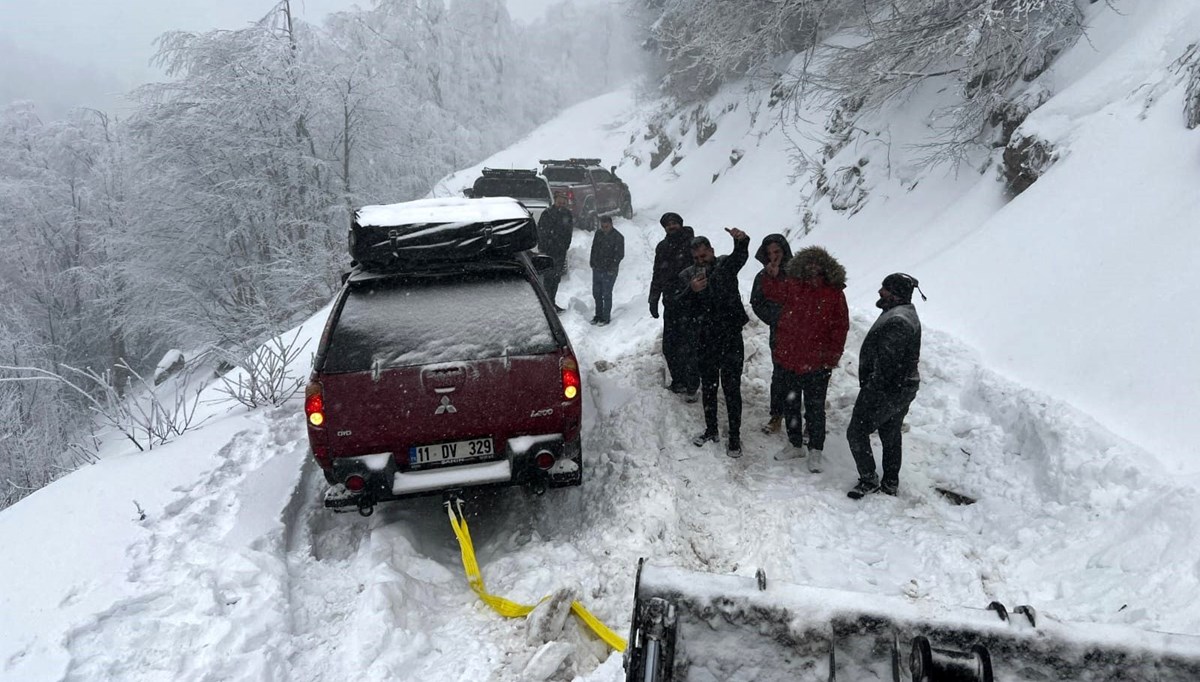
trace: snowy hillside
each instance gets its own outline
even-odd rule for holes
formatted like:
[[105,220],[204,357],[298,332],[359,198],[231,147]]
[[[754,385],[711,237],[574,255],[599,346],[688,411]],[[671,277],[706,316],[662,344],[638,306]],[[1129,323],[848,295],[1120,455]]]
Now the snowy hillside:
[[[618,221],[628,253],[614,292],[613,325],[592,328],[587,234],[577,232],[559,301],[585,377],[585,486],[532,498],[518,489],[471,499],[466,511],[489,590],[524,603],[567,589],[617,632],[627,633],[637,558],[704,571],[752,576],[758,567],[776,579],[936,605],[1032,604],[1051,616],[1200,635],[1200,481],[1196,476],[1197,361],[1194,305],[1182,298],[1188,258],[1200,252],[1195,230],[1198,132],[1184,130],[1170,64],[1200,31],[1200,10],[1189,0],[1118,4],[1123,16],[1096,5],[1093,33],[1044,76],[1055,95],[1026,124],[1059,143],[1064,155],[1029,191],[1007,202],[993,169],[925,172],[911,162],[930,107],[920,95],[882,116],[878,139],[842,150],[848,158],[866,158],[863,207],[851,217],[814,202],[814,230],[801,239],[797,209],[811,188],[793,182],[789,142],[809,139],[779,126],[767,93],[730,89],[708,106],[717,130],[700,145],[692,127],[670,162],[651,170],[646,125],[659,107],[623,90],[574,107],[511,148],[440,183],[434,194],[455,194],[483,167],[527,167],[552,155],[601,156],[631,185],[636,216]],[[118,452],[41,490],[0,515],[0,680],[623,680],[620,657],[570,620],[561,631],[497,617],[467,587],[453,534],[438,498],[383,505],[371,519],[329,513],[319,506],[324,481],[310,460],[298,401],[290,407],[252,412],[211,403],[209,424],[149,453]],[[677,211],[724,254],[731,244],[721,228],[738,225],[754,238],[789,230],[796,244],[824,244],[848,267],[853,327],[829,394],[828,467],[821,475],[770,457],[785,441],[752,428],[765,418],[770,367],[766,328],[756,321],[746,327],[744,457],[730,461],[720,447],[695,448],[688,441],[703,428],[701,411],[664,391],[657,322],[646,311],[651,255],[665,210]],[[853,502],[844,495],[856,478],[844,435],[856,389],[857,354],[881,277],[898,269],[917,275],[930,301],[916,303],[926,325],[920,392],[909,416],[900,495]],[[980,499],[974,506],[950,506],[934,489],[948,487]],[[313,349],[326,313],[322,311],[300,329]],[[755,271],[753,262],[741,273],[745,298]],[[307,373],[307,352],[293,372]]]

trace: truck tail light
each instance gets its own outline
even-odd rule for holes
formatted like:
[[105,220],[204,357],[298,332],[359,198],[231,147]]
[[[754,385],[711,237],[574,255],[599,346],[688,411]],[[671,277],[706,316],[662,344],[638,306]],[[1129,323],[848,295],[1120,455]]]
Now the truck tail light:
[[307,385],[305,393],[305,411],[308,424],[314,427],[322,427],[325,423],[325,415],[321,384],[316,381],[312,381]]
[[577,362],[573,356],[567,354],[560,362],[562,382],[563,397],[567,400],[573,400],[578,397],[581,387],[581,380]]

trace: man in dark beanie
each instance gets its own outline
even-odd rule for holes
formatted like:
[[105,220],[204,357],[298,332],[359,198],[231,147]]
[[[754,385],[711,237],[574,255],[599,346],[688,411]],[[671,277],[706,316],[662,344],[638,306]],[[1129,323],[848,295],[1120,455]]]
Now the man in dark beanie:
[[659,300],[663,303],[663,326],[662,349],[671,377],[670,391],[686,396],[687,402],[694,402],[700,383],[694,343],[695,322],[686,306],[679,303],[679,296],[687,286],[678,275],[692,264],[691,244],[694,234],[693,228],[684,225],[679,213],[667,212],[659,219],[666,236],[656,245],[649,297],[649,308],[652,318],[659,318]]
[[[919,290],[917,279],[903,273],[894,273],[884,278],[876,305],[884,311],[865,336],[859,355],[859,372],[860,392],[855,403],[847,433],[848,444],[855,461],[859,477],[858,484],[847,494],[851,499],[859,499],[878,490],[890,495],[897,495],[902,456],[902,424],[911,403],[915,397],[920,383],[918,368],[921,340],[921,325],[911,298],[914,289]],[[882,448],[883,478],[877,475],[869,434],[879,431]]]
[[679,274],[684,287],[679,299],[691,312],[697,321],[697,349],[706,429],[692,441],[698,447],[718,440],[718,385],[723,389],[728,419],[727,455],[739,458],[741,454],[740,429],[742,407],[741,382],[744,360],[743,326],[749,321],[740,294],[737,275],[748,259],[749,237],[738,228],[725,228],[734,241],[734,249],[730,255],[716,257],[710,242],[706,237],[695,237],[690,244],[694,264]]

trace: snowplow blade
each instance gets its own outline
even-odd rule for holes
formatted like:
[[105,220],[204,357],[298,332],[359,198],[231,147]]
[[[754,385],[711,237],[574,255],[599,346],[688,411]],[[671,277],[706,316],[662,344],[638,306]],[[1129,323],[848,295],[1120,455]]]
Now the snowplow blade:
[[1062,622],[1045,616],[1024,605],[1010,611],[995,602],[985,608],[947,609],[923,602],[767,581],[761,571],[756,579],[715,575],[649,565],[644,560],[639,564],[633,618],[625,658],[626,682],[738,681],[777,682],[890,680],[894,682],[1028,682],[1045,680],[1171,682],[1200,681],[1200,637],[1140,630],[1122,626]]

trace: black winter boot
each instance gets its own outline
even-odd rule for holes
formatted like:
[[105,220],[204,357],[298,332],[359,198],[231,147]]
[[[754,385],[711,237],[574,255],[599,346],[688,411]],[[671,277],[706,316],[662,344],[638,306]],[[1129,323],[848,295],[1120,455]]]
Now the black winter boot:
[[730,436],[727,442],[726,451],[727,456],[734,458],[742,457],[742,450],[739,436]]
[[872,474],[866,477],[861,477],[855,487],[846,494],[849,498],[857,500],[862,498],[869,494],[874,493],[880,490],[879,480],[877,474]]

